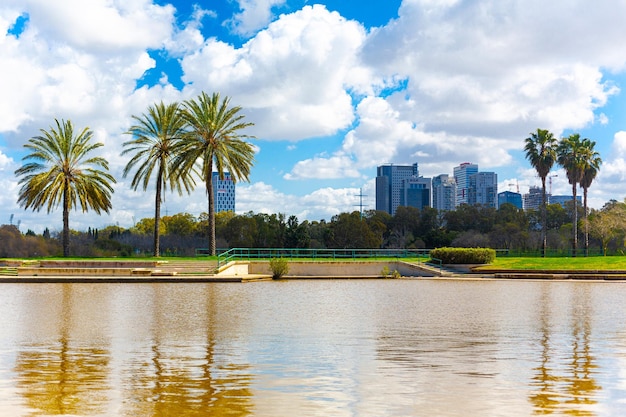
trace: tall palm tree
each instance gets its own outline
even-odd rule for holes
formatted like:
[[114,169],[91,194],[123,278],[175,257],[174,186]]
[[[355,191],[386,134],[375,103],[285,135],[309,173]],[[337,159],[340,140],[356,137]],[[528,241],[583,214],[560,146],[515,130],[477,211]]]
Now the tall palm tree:
[[185,130],[185,121],[181,116],[179,103],[165,104],[162,102],[148,107],[147,112],[139,116],[132,116],[136,124],[132,125],[126,133],[134,137],[122,145],[127,148],[121,154],[135,153],[127,164],[123,172],[124,179],[136,166],[137,168],[132,180],[131,186],[135,191],[141,185],[144,191],[148,189],[151,179],[155,174],[155,213],[153,254],[156,258],[160,256],[160,210],[163,199],[162,191],[167,189],[168,183],[171,190],[177,190],[180,196],[184,188],[188,193],[192,190],[195,183],[190,175],[173,176],[174,167],[173,162]]
[[572,134],[566,138],[562,138],[558,146],[557,152],[558,156],[557,161],[565,170],[568,181],[572,186],[573,206],[573,211],[572,218],[573,228],[572,255],[576,256],[578,244],[578,219],[577,196],[577,186],[582,180],[585,168],[586,156],[588,152],[584,142],[581,138],[579,134]]
[[22,161],[30,161],[15,171],[21,185],[18,200],[20,206],[38,211],[46,204],[48,213],[60,204],[63,208],[63,227],[62,236],[63,256],[69,256],[69,211],[79,205],[84,213],[90,208],[99,214],[103,211],[108,212],[111,207],[112,183],[116,182],[113,176],[108,173],[108,162],[103,158],[88,155],[104,144],[92,142],[93,132],[86,127],[75,136],[72,122],[55,119],[56,127],[52,127],[47,131],[41,128],[42,135],[33,137],[23,146],[31,152]]
[[557,158],[556,150],[557,146],[557,141],[549,130],[540,129],[535,132],[531,133],[529,137],[525,139],[525,147],[526,157],[537,172],[542,182],[542,204],[541,209],[542,233],[541,237],[542,241],[542,256],[546,257],[547,241],[547,220],[546,207],[547,203],[546,192],[546,180]]
[[182,149],[176,161],[180,174],[184,174],[190,171],[198,162],[200,166],[200,175],[205,184],[208,201],[209,248],[211,255],[216,255],[215,230],[215,206],[213,188],[213,171],[216,171],[220,179],[224,180],[224,173],[229,172],[233,181],[243,180],[248,181],[251,168],[254,161],[254,149],[252,145],[244,140],[253,137],[239,133],[254,123],[244,122],[244,117],[239,106],[229,107],[230,98],[226,97],[221,101],[219,93],[213,93],[211,97],[203,91],[197,98],[185,101],[182,108],[182,116],[186,120],[189,132],[183,141]]
[[584,215],[585,233],[584,231],[585,239],[584,245],[586,257],[588,254],[589,242],[588,219],[588,190],[596,176],[602,163],[602,160],[598,152],[594,150],[596,142],[588,139],[584,139],[583,142],[586,149],[585,156],[585,164],[583,174],[579,184],[583,190],[583,199]]

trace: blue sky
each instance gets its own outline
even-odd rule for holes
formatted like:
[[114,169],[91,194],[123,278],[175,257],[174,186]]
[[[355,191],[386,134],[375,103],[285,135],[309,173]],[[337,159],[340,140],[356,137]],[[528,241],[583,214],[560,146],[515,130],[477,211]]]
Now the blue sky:
[[[626,3],[607,0],[594,2],[563,0],[397,0],[377,1],[235,0],[190,1],[144,0],[5,0],[0,7],[0,165],[0,223],[20,222],[20,230],[61,229],[61,213],[29,212],[16,205],[19,187],[14,172],[21,164],[24,142],[58,118],[71,119],[78,127],[90,126],[117,180],[111,214],[71,213],[71,227],[80,230],[114,224],[128,227],[141,218],[153,216],[152,192],[134,192],[121,174],[127,160],[120,155],[131,116],[142,114],[151,103],[190,99],[203,90],[229,96],[255,125],[249,131],[258,150],[250,182],[237,185],[237,211],[295,214],[301,220],[329,219],[335,214],[356,209],[362,188],[366,208],[374,208],[376,166],[385,163],[410,164],[417,162],[424,177],[452,172],[453,167],[463,162],[478,163],[481,170],[497,172],[500,191],[520,189],[522,193],[540,182],[522,154],[523,139],[538,128],[548,128],[559,137],[575,132],[595,140],[604,162],[590,193],[591,206],[599,208],[608,200],[626,198],[626,109],[624,93],[626,82],[626,28],[620,18],[626,15]],[[187,212],[197,216],[207,208],[202,186],[189,195],[166,194],[165,213]],[[555,167],[553,174],[553,194],[571,194],[564,173]]]

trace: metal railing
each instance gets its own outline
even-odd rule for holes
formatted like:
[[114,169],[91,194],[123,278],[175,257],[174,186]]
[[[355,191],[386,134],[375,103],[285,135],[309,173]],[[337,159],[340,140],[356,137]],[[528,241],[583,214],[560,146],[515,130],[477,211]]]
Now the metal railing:
[[426,249],[408,250],[410,249],[309,249],[287,248],[233,248],[218,254],[218,268],[226,263],[237,260],[268,259],[274,258],[297,259],[331,259],[335,260],[350,259],[404,258],[418,258],[421,263],[421,258],[428,259],[430,250]]

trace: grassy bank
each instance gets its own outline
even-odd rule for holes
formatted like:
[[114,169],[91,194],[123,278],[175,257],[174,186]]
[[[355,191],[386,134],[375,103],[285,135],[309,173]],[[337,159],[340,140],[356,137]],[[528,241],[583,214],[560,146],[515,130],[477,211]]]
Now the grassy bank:
[[597,257],[553,258],[530,257],[508,258],[496,258],[493,263],[484,267],[478,269],[491,269],[496,268],[500,269],[523,270],[626,270],[626,256],[595,256]]

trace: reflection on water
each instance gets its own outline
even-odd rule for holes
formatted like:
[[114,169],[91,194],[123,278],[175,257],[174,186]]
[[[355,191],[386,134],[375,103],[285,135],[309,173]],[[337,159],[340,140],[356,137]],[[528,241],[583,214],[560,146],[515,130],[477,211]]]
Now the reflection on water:
[[597,394],[602,388],[595,380],[598,366],[591,350],[591,319],[593,315],[590,303],[589,286],[583,286],[574,296],[574,301],[570,304],[571,330],[571,338],[568,334],[570,351],[564,351],[551,344],[561,342],[558,337],[553,338],[550,321],[553,317],[550,313],[552,305],[550,294],[551,286],[543,285],[540,320],[542,333],[541,344],[541,359],[531,386],[536,387],[536,391],[531,394],[530,399],[535,406],[535,413],[544,415],[564,412],[569,415],[586,416],[592,416],[597,414],[592,411],[598,403]]
[[569,415],[586,416],[626,415],[626,285],[618,283],[390,280],[274,282],[250,284],[56,284],[0,285],[0,416],[54,416],[58,415],[111,416],[467,416]]

